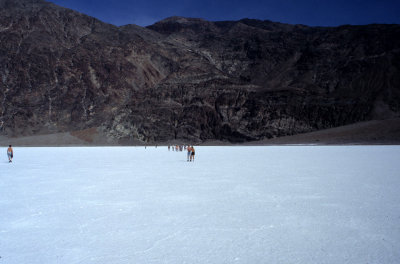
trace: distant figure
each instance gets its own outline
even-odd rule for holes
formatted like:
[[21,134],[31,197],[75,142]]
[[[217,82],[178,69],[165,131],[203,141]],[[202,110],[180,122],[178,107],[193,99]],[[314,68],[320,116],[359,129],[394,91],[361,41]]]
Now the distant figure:
[[168,145],[168,151],[170,151],[170,145]]
[[194,160],[193,161],[194,163],[195,155],[195,150],[193,146],[191,146],[191,150],[190,161]]
[[7,155],[10,163],[12,162],[13,154],[12,144],[11,146],[10,144],[7,150]]
[[191,148],[189,145],[187,148],[187,159],[188,163],[191,156]]

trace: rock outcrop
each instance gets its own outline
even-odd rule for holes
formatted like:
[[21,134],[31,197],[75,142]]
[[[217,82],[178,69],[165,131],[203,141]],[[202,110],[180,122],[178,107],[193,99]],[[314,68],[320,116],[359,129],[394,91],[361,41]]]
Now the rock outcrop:
[[128,144],[135,141],[152,142],[175,140],[195,142],[210,140],[226,140],[234,142],[250,141],[296,134],[345,125],[361,121],[390,118],[400,116],[400,25],[339,26],[334,28],[312,27],[246,19],[238,21],[211,22],[200,19],[172,17],[145,28],[134,25],[116,27],[80,13],[40,0],[0,0],[0,133],[9,136],[31,135],[93,129],[111,140]]

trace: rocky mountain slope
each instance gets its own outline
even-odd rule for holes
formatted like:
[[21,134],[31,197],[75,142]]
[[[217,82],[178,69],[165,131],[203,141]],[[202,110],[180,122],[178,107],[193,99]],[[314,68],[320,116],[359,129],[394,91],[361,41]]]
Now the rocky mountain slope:
[[238,21],[211,22],[200,19],[172,17],[145,28],[134,25],[116,27],[80,13],[40,0],[0,0],[0,135],[23,136],[74,131],[93,131],[113,142],[129,143],[134,141],[153,142],[176,140],[195,142],[210,140],[224,140],[235,142],[265,139],[314,131],[363,121],[398,117],[400,112],[400,25],[341,26],[333,28],[311,27],[246,19]]

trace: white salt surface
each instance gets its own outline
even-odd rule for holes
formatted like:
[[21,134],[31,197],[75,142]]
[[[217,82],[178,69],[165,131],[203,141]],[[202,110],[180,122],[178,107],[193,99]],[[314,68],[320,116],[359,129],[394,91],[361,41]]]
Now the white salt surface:
[[283,147],[196,147],[196,162],[186,162],[186,152],[168,152],[166,147],[151,148],[135,147],[41,148],[15,148],[14,163],[8,164],[5,151],[0,166],[0,264],[80,264],[187,263],[235,263],[254,264],[267,263],[304,264],[343,263],[400,264],[400,146],[349,146],[343,147],[289,146]]

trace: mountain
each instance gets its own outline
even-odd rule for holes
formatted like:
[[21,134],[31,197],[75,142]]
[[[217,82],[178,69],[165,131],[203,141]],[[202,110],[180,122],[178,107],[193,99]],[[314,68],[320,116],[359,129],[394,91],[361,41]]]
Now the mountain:
[[191,142],[218,140],[237,142],[260,140],[320,130],[364,121],[400,117],[400,25],[379,25],[327,27],[311,27],[248,19],[233,21],[212,22],[196,18],[170,17],[145,28],[134,25],[116,27],[80,13],[40,0],[0,0],[0,135],[13,136],[25,136],[76,131],[103,137],[110,141],[128,144],[135,142],[158,142],[176,140]]

